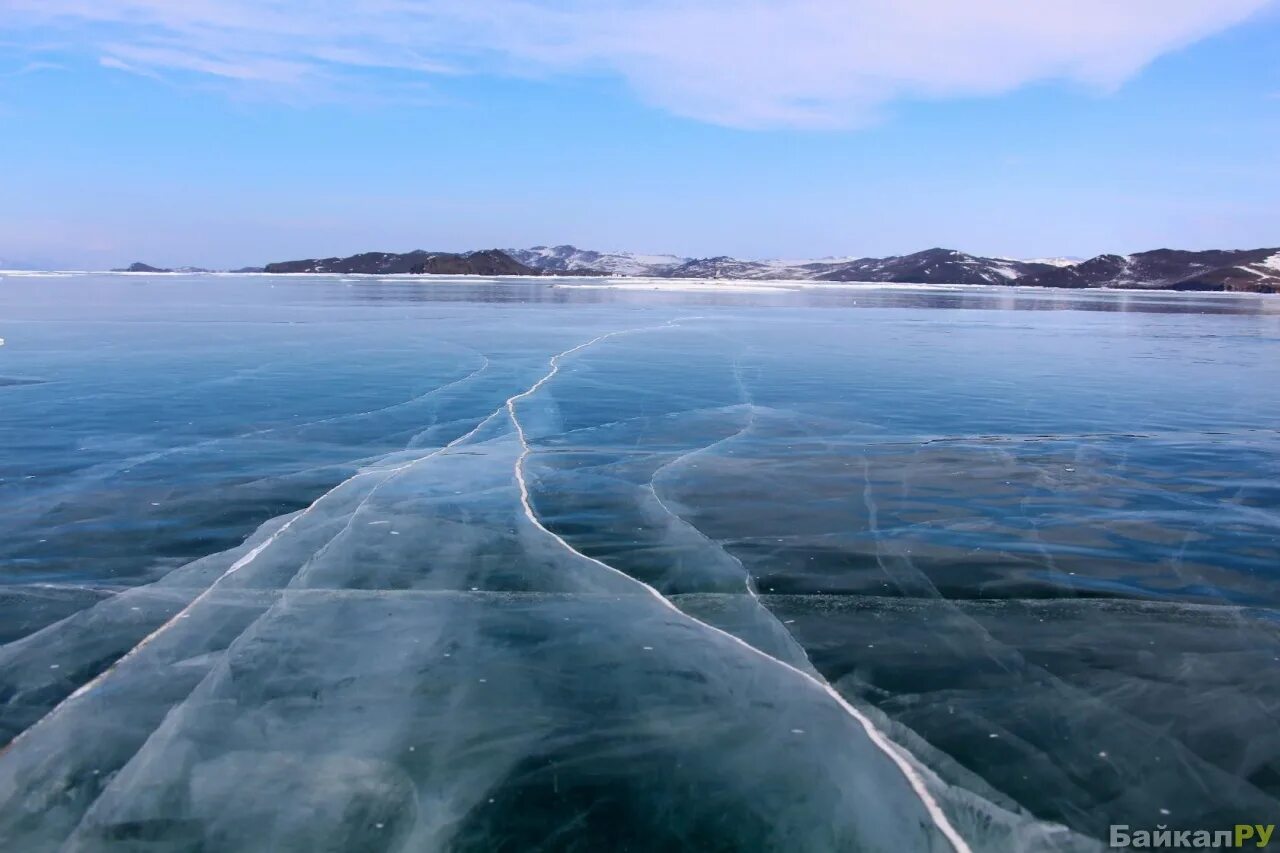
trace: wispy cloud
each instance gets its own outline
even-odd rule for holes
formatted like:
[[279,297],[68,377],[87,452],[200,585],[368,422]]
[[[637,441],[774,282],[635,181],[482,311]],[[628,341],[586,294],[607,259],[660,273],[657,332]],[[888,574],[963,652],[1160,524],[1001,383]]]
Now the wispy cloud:
[[383,97],[396,85],[420,89],[424,78],[473,73],[542,76],[588,73],[617,76],[650,104],[696,119],[742,127],[857,126],[899,99],[994,95],[1042,80],[1071,81],[1104,90],[1121,84],[1157,57],[1243,21],[1273,0],[942,0],[418,0],[6,0],[0,31],[52,34],[116,67],[144,73],[193,74],[292,95],[366,89]]
[[30,61],[12,70],[0,73],[0,76],[15,77],[21,77],[42,72],[62,70],[64,66],[58,63],[53,62],[36,60],[37,61]]

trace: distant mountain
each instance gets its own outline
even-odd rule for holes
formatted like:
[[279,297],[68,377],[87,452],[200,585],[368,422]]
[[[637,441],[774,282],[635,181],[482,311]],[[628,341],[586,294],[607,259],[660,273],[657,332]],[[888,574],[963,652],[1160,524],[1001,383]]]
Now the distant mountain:
[[698,259],[621,253],[598,253],[567,246],[512,251],[527,265],[549,271],[563,271],[587,265],[621,274],[668,278],[765,280],[770,279],[851,282],[1043,286],[1077,288],[1137,288],[1280,293],[1280,249],[1224,250],[1196,252],[1165,249],[1125,256],[1105,255],[1093,259],[1053,258],[1022,260],[976,256],[950,249],[936,248],[907,255],[881,258],[831,258],[808,260],[745,260],[724,256]]
[[935,248],[903,256],[861,259],[835,264],[816,273],[815,279],[825,281],[860,281],[898,283],[999,285],[1015,284],[1023,277],[1056,268],[1048,265],[1006,259],[975,256],[954,250]]
[[1206,291],[1280,292],[1280,248],[1250,250],[1212,250],[1199,252],[1163,249],[1127,255],[1102,255],[1069,267],[1053,268],[1022,279],[1018,283],[1033,286],[1081,288],[1092,287],[1116,287]]
[[1063,257],[1056,257],[1016,259],[1003,258],[1003,260],[1020,260],[1025,263],[1043,264],[1056,267],[1066,267],[1073,266],[1080,263],[1086,259],[1078,257],[1065,256]]
[[509,275],[541,275],[540,271],[521,263],[502,251],[497,249],[460,253],[442,253],[415,251],[401,254],[376,252],[365,253],[343,258],[310,259],[267,264],[263,271],[270,274],[291,273],[327,273],[385,275],[408,274],[479,275],[486,276]]
[[818,264],[824,261],[740,260],[725,256],[697,259],[668,254],[647,254],[623,252],[601,252],[579,249],[569,244],[554,247],[538,246],[528,249],[508,249],[508,254],[531,267],[552,274],[588,274],[593,271],[611,275],[666,278],[806,279],[812,277],[807,265]]
[[808,280],[816,278],[817,274],[831,266],[832,261],[786,260],[741,260],[726,256],[690,260],[670,271],[669,278],[699,278],[765,280]]
[[1072,288],[1133,288],[1280,293],[1280,249],[1189,251],[1163,249],[1129,255],[1103,255],[1088,260],[1053,258],[1026,260],[977,256],[951,249],[935,248],[906,255],[877,258],[827,258],[803,260],[746,260],[725,256],[702,258],[585,250],[569,245],[455,253],[367,253],[345,258],[311,259],[266,265],[266,273],[517,275],[637,276],[663,278],[773,280],[971,285],[1012,285]]
[[125,268],[113,269],[112,272],[145,273],[206,273],[212,271],[204,268],[186,266],[174,268],[162,268],[156,267],[140,262],[136,262]]
[[579,249],[569,244],[554,247],[538,246],[527,249],[506,249],[505,253],[527,266],[547,273],[566,274],[600,273],[610,275],[662,277],[689,260],[675,255],[651,255],[620,252],[601,252]]
[[539,247],[529,250],[517,250],[511,254],[531,266],[548,271],[575,269],[577,264],[614,271],[618,274],[668,278],[769,280],[863,281],[870,282],[976,284],[1010,284],[1023,275],[1053,268],[1047,264],[1034,264],[1006,259],[976,257],[952,250],[934,249],[909,255],[884,258],[832,258],[805,260],[743,260],[725,256],[695,259],[664,255],[650,256],[615,253],[604,254],[577,249],[571,245],[551,248]]

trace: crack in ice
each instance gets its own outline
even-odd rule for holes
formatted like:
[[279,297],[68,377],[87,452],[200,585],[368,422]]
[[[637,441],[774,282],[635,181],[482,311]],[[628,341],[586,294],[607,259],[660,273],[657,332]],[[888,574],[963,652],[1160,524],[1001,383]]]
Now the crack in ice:
[[296,513],[261,542],[234,562],[229,568],[175,615],[154,630],[90,681],[79,687],[34,723],[15,736],[0,752],[0,758],[35,730],[61,713],[66,706],[95,689],[121,667],[173,627],[216,590],[222,582],[252,563],[300,520],[310,515],[323,501],[357,480],[377,475],[384,475],[358,506],[363,506],[372,494],[389,480],[420,463],[444,453],[473,437],[503,409],[498,408],[484,417],[473,429],[437,450],[391,468],[382,468],[359,472],[323,493],[304,509]]
[[[433,452],[394,467],[357,473],[321,495],[306,508],[297,513],[236,561],[178,613],[152,632],[100,674],[68,696],[32,725],[19,734],[0,752],[1,757],[31,733],[57,716],[71,703],[94,690],[123,665],[189,615],[191,611],[210,596],[223,581],[250,565],[302,519],[307,517],[327,498],[349,484],[365,477],[382,475],[374,491],[389,480],[424,461],[444,453],[472,438],[504,408],[513,426],[521,448],[513,470],[523,514],[532,525],[570,553],[638,586],[663,607],[684,620],[723,638],[753,655],[784,668],[825,694],[859,724],[872,744],[895,765],[919,800],[936,828],[957,853],[972,853],[971,848],[953,826],[929,790],[923,777],[907,759],[900,748],[878,729],[870,719],[851,704],[828,683],[797,667],[764,652],[737,636],[687,614],[652,586],[576,549],[566,540],[545,526],[534,509],[525,469],[533,449],[517,412],[517,404],[531,397],[558,375],[564,359],[606,340],[622,335],[675,326],[680,320],[675,318],[660,326],[609,332],[552,356],[547,373],[526,390],[507,399],[504,404],[481,420],[472,430]],[[748,577],[748,592],[755,596]],[[361,501],[362,507],[373,492]]]
[[[551,370],[526,391],[510,398],[479,421],[470,431],[432,452],[390,468],[380,468],[359,472],[320,495],[308,506],[291,517],[261,542],[233,563],[229,568],[175,615],[155,629],[95,677],[78,688],[58,703],[34,723],[13,737],[0,751],[1,758],[34,731],[56,717],[71,703],[95,689],[122,666],[188,616],[193,609],[212,594],[222,582],[252,563],[298,522],[309,515],[328,498],[353,483],[367,477],[384,475],[357,507],[357,511],[366,504],[372,494],[389,480],[423,462],[446,452],[475,436],[488,423],[505,409],[512,412],[514,422],[514,401],[537,390],[558,372],[560,359],[607,338],[647,329],[612,331],[551,357]],[[484,371],[490,365],[487,361],[472,374],[448,384],[463,382]],[[701,319],[693,317],[673,319],[653,329],[673,326],[681,319]]]
[[600,560],[583,553],[544,525],[534,510],[524,467],[533,450],[516,412],[516,403],[530,397],[558,374],[562,359],[605,340],[628,332],[624,330],[605,334],[552,357],[550,364],[551,370],[530,388],[508,400],[506,407],[522,449],[515,463],[514,472],[520,496],[520,502],[527,520],[537,529],[552,539],[567,551],[639,586],[659,603],[679,617],[722,637],[765,660],[785,668],[826,694],[862,727],[868,738],[898,769],[920,801],[935,826],[957,853],[972,853],[971,848],[954,827],[928,789],[924,779],[887,736],[880,732],[871,720],[851,704],[829,684],[784,661],[770,655],[732,634],[686,613],[650,585]]
[[[370,410],[329,416],[323,418],[262,428],[232,435],[216,437],[163,449],[93,466],[76,472],[75,484],[104,481],[115,475],[170,457],[227,443],[248,440],[281,432],[295,431],[382,414],[419,403],[449,389],[466,383],[486,372],[491,366],[490,358],[479,352],[483,364],[466,375],[450,381],[407,399]],[[39,513],[49,508],[43,505],[55,500],[60,491],[36,496],[12,505],[10,511],[29,510]],[[295,475],[341,466],[344,462],[317,468],[301,469],[291,473]],[[411,449],[419,436],[415,435],[409,445]],[[251,481],[240,485],[251,485],[260,481]]]

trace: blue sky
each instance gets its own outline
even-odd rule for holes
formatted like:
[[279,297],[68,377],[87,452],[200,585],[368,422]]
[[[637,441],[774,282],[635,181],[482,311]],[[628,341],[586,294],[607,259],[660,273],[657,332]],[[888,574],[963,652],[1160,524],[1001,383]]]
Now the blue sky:
[[1280,3],[1263,0],[969,0],[702,0],[347,0],[0,0],[0,261],[98,268],[135,260],[225,267],[366,250],[461,249],[568,242],[591,248],[760,257],[897,254],[937,245],[1005,256],[1086,255],[1160,247],[1280,246]]

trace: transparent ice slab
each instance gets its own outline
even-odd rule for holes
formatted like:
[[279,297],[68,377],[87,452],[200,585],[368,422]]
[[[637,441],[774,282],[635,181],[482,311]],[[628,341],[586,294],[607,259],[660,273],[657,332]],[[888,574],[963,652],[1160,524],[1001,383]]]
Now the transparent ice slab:
[[[203,342],[150,307],[123,329],[91,321],[107,345],[102,371],[73,353],[85,330],[49,326],[49,350],[29,363],[41,382],[4,387],[40,405],[0,410],[0,429],[43,466],[36,481],[0,482],[0,504],[14,509],[0,555],[7,572],[0,677],[0,840],[20,850],[573,850],[1088,849],[1104,833],[1107,822],[1194,827],[1264,814],[1277,803],[1275,680],[1277,402],[1266,317],[1222,314],[1214,335],[1194,338],[1203,316],[1000,311],[948,294],[931,314],[881,297],[866,312],[745,304],[717,294],[692,304],[525,286],[454,289],[307,282],[258,328],[243,324],[243,306],[201,305]],[[130,396],[165,427],[124,421]],[[76,449],[77,404],[94,417]],[[136,355],[109,346],[142,339],[155,345]]]

